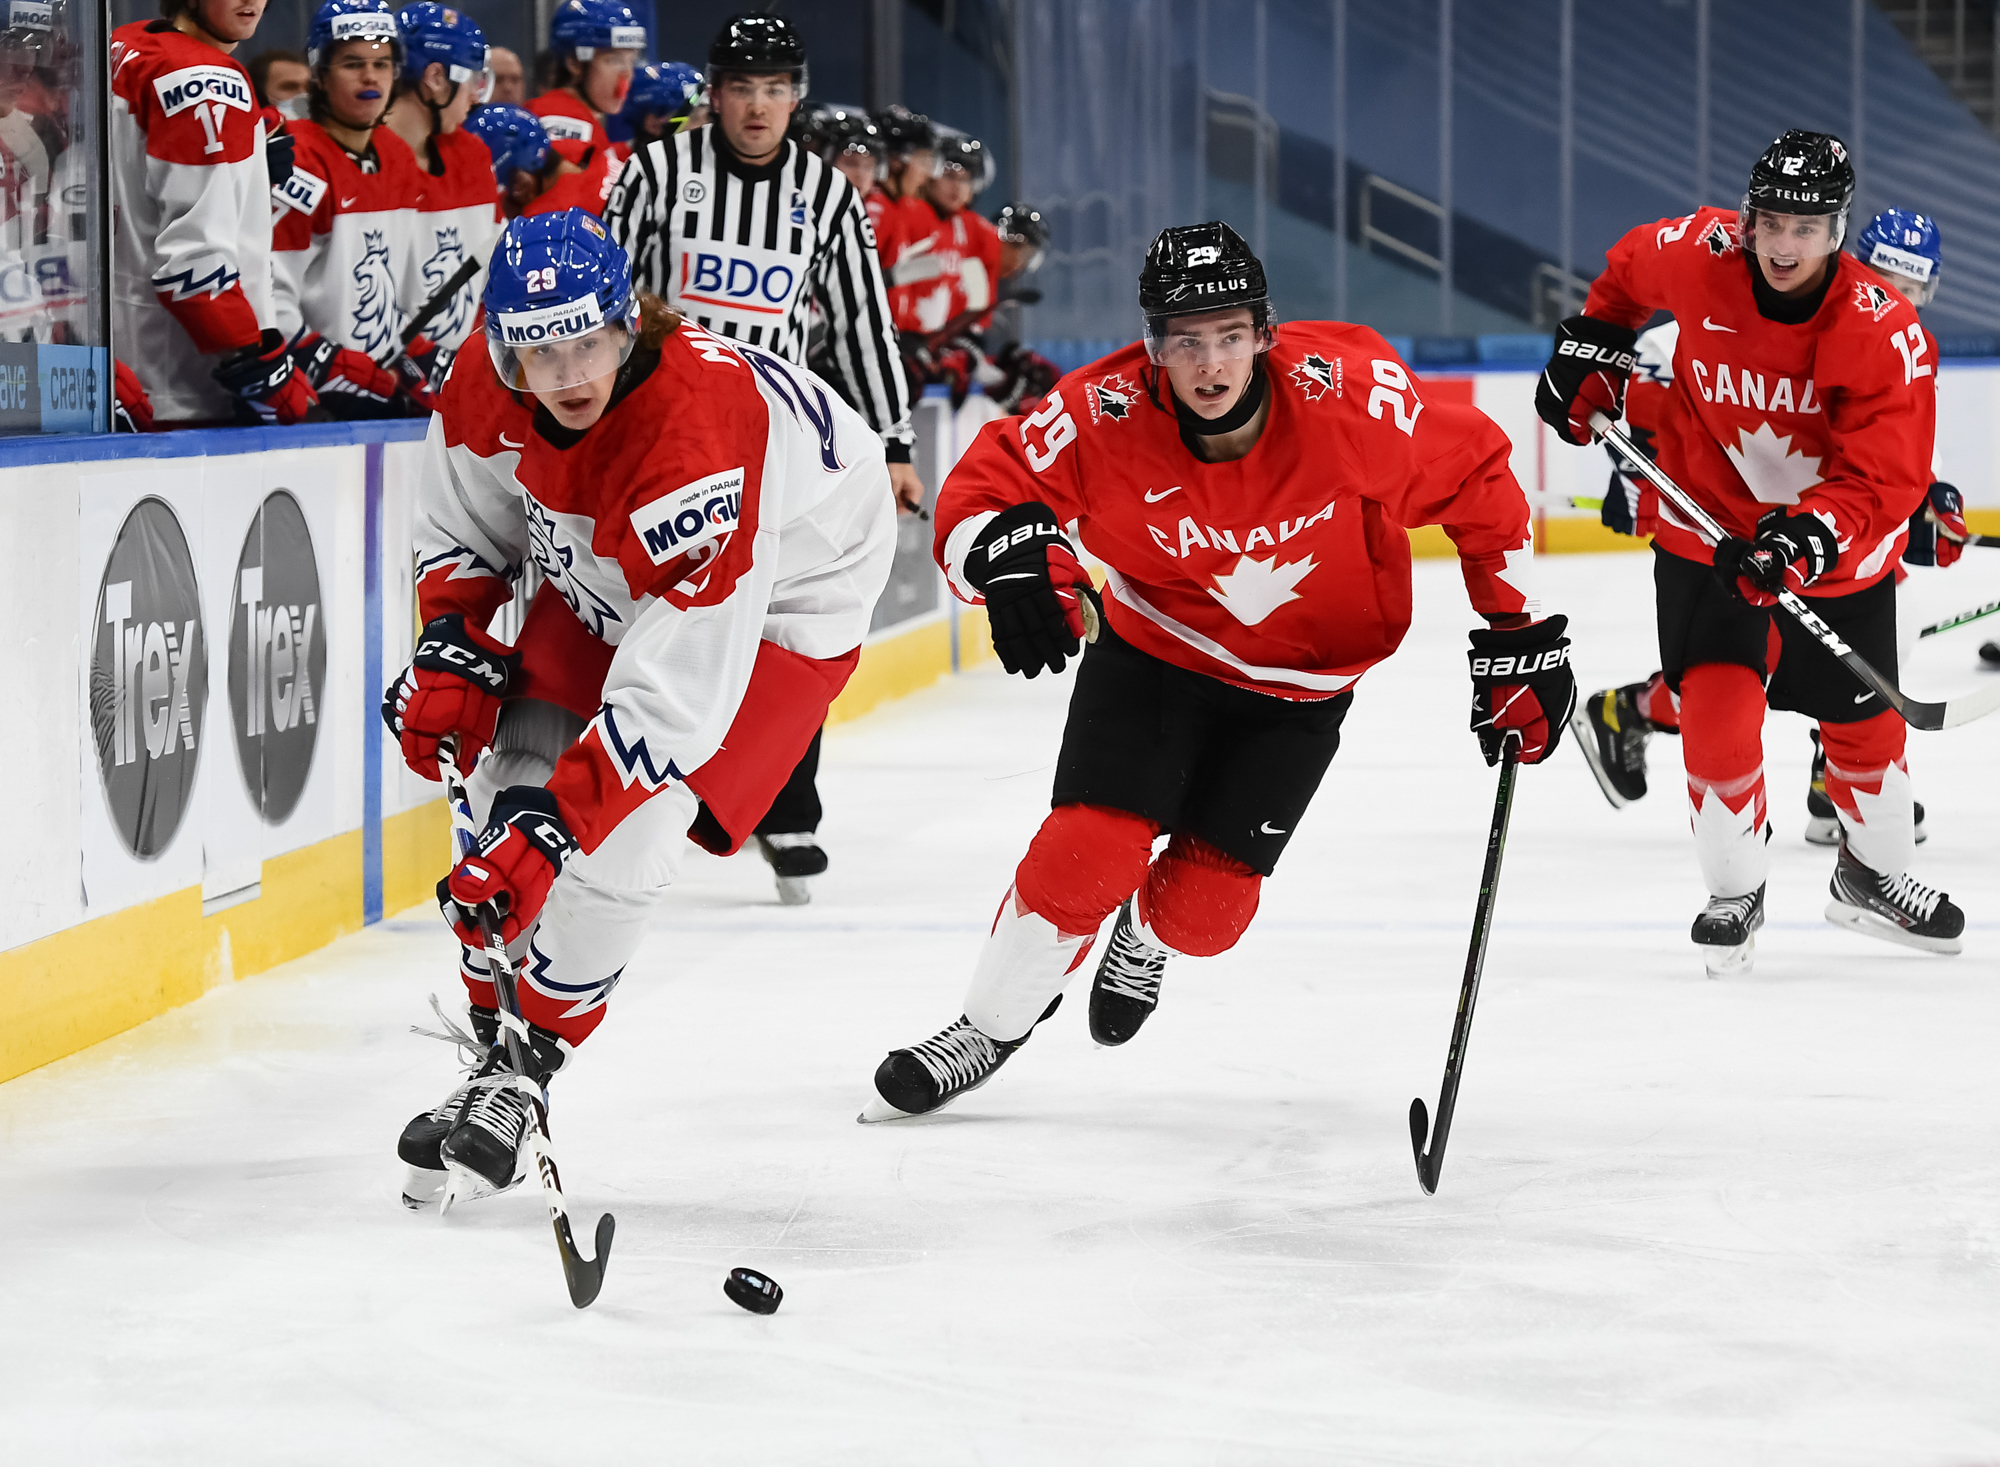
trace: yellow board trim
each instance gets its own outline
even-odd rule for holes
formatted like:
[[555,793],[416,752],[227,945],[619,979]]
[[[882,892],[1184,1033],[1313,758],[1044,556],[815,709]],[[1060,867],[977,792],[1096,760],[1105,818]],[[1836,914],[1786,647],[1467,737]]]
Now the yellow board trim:
[[[1566,516],[1546,518],[1538,527],[1537,551],[1541,553],[1591,553],[1640,551],[1650,548],[1650,537],[1636,538],[1619,534],[1596,520]],[[1409,530],[1412,558],[1450,558],[1457,554],[1443,527],[1432,525]]]
[[1963,514],[1968,528],[1972,533],[1986,535],[2000,535],[2000,509],[1967,508]]
[[382,821],[383,913],[391,915],[423,904],[436,905],[436,884],[449,870],[450,822],[448,807],[441,794],[438,799]]
[[[828,710],[827,724],[843,723],[859,717],[881,705],[929,686],[951,672],[951,626],[947,617],[939,617],[915,628],[864,645],[854,674]],[[987,651],[984,613],[973,616],[961,607],[960,631],[962,645],[974,641]]]

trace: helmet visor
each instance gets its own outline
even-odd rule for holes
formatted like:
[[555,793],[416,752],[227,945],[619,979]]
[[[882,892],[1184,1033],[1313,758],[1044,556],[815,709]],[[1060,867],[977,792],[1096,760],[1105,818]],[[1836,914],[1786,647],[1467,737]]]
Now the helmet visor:
[[503,335],[488,337],[489,352],[501,382],[513,391],[553,394],[615,374],[632,354],[636,336],[625,321],[614,321],[577,335],[525,341],[510,341]]
[[1845,233],[1846,210],[1830,214],[1787,214],[1752,206],[1745,200],[1740,221],[1744,250],[1776,261],[1800,263],[1826,257],[1839,251]]
[[449,79],[455,84],[470,87],[474,106],[481,106],[490,102],[495,81],[494,74],[489,67],[476,70],[455,64],[448,68]]
[[1193,366],[1241,360],[1270,349],[1274,339],[1268,326],[1257,324],[1249,307],[1230,307],[1203,315],[1150,318],[1146,324],[1145,339],[1149,357],[1156,365]]

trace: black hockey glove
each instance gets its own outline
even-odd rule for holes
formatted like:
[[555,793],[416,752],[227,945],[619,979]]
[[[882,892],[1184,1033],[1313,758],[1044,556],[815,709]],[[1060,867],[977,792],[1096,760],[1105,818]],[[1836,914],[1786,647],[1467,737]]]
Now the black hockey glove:
[[1754,541],[1731,536],[1714,547],[1712,560],[1715,574],[1726,590],[1751,606],[1772,607],[1782,589],[1803,590],[1838,565],[1839,549],[1832,527],[1813,514],[1794,515],[1777,508],[1761,518]]
[[1091,583],[1049,506],[1032,501],[1000,512],[979,534],[962,567],[965,579],[984,596],[994,647],[1006,671],[1035,678],[1042,669],[1061,672],[1068,658],[1076,655],[1087,630],[1083,599]]
[[1626,383],[1635,364],[1636,330],[1579,314],[1562,321],[1557,328],[1553,353],[1537,385],[1535,403],[1538,415],[1568,442],[1581,445],[1592,441],[1589,418],[1598,411],[1615,420],[1621,416]]
[[1554,751],[1575,705],[1576,687],[1570,664],[1566,617],[1558,615],[1525,627],[1505,630],[1486,628],[1472,630],[1469,658],[1473,689],[1471,725],[1489,767],[1499,761],[1507,737],[1520,739],[1519,763],[1540,763]]
[[275,191],[288,182],[295,170],[295,137],[287,132],[281,131],[267,137],[266,142],[267,175],[271,188]]

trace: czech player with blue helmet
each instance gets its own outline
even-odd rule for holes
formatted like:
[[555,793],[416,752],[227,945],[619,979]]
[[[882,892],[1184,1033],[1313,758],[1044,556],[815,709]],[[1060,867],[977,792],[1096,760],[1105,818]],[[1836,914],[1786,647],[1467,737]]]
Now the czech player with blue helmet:
[[[433,419],[417,496],[418,599],[425,624],[412,665],[385,698],[384,715],[412,768],[436,779],[440,739],[454,737],[484,836],[440,887],[441,906],[460,934],[473,1033],[489,1052],[479,1072],[406,1127],[399,1143],[409,1204],[506,1188],[520,1176],[525,1115],[519,1093],[489,1080],[507,1069],[474,910],[505,911],[503,934],[521,955],[520,995],[537,1081],[545,1085],[604,1018],[608,995],[635,955],[688,838],[724,855],[744,843],[801,756],[852,669],[894,555],[895,517],[880,436],[809,370],[706,332],[634,288],[627,256],[593,215],[573,211],[509,222],[495,250],[484,298],[487,353],[460,353]],[[530,559],[543,580],[512,646],[483,631]]]
[[621,112],[606,119],[606,128],[614,143],[632,142],[642,144],[707,123],[707,87],[700,71],[683,61],[641,65],[635,71]]
[[467,131],[482,141],[489,153],[491,169],[507,214],[515,214],[539,192],[538,179],[550,156],[549,140],[540,119],[526,108],[508,104],[490,104],[477,109],[466,122]]
[[636,13],[622,0],[562,0],[551,21],[550,48],[557,59],[557,85],[526,104],[542,119],[552,141],[574,140],[601,150],[613,146],[604,125],[607,116],[619,113],[624,105],[636,65],[647,44],[647,34]]
[[1942,263],[1941,234],[1933,218],[1903,209],[1887,209],[1876,215],[1857,238],[1855,253],[1875,273],[1919,308],[1930,305],[1938,287]]

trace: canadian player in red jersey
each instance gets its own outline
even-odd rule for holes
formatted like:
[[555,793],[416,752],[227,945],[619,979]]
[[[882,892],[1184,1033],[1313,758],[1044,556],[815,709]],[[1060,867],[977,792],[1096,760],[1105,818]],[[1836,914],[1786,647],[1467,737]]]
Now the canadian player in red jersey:
[[[432,0],[417,0],[396,13],[406,58],[384,125],[409,147],[423,176],[408,261],[400,271],[402,309],[411,317],[423,312],[469,260],[484,262],[503,222],[489,150],[464,125],[472,109],[491,93],[490,50],[483,31],[468,15]],[[430,407],[457,351],[473,336],[484,276],[483,267],[458,287],[403,353],[397,365],[406,393],[421,406]]]
[[408,410],[400,376],[392,368],[402,349],[404,278],[412,267],[416,213],[425,179],[409,146],[381,124],[405,53],[388,0],[325,0],[316,13],[308,39],[310,118],[288,124],[287,133],[295,139],[294,169],[273,193],[276,209],[272,276],[276,322],[289,337],[294,361],[334,415],[353,419],[398,416]]
[[[526,1110],[509,1076],[475,912],[491,914],[522,966],[519,994],[540,1087],[596,1028],[689,837],[724,855],[746,840],[795,765],[852,669],[894,555],[895,516],[880,436],[812,374],[750,346],[713,337],[633,290],[627,257],[593,216],[573,212],[509,223],[496,251],[483,303],[489,351],[460,353],[432,421],[418,503],[419,604],[426,623],[411,667],[390,691],[383,713],[413,770],[436,779],[439,740],[456,737],[461,763],[478,758],[468,785],[484,838],[439,888],[442,906],[461,937],[476,1059],[473,1076],[406,1128],[398,1151],[411,1170],[404,1196],[422,1206],[455,1174],[458,1196],[509,1186],[516,1178]],[[529,558],[546,578],[511,648],[484,631]]]
[[614,163],[622,163],[629,151],[613,144],[604,126],[606,116],[622,111],[637,63],[647,44],[647,35],[635,12],[620,0],[561,0],[551,21],[550,44],[558,69],[558,85],[524,104],[542,120],[551,141],[572,140],[613,155]]
[[1910,302],[1841,249],[1855,180],[1844,146],[1830,135],[1790,131],[1759,159],[1739,210],[1708,209],[1634,229],[1612,249],[1581,315],[1564,321],[1537,393],[1537,411],[1567,440],[1588,443],[1592,413],[1618,414],[1638,325],[1662,308],[1680,321],[1671,395],[1655,431],[1659,465],[1732,533],[1714,550],[1662,503],[1653,547],[1663,677],[1676,692],[1697,853],[1712,897],[1690,932],[1713,974],[1742,971],[1752,962],[1769,866],[1761,730],[1766,703],[1816,719],[1826,755],[1826,789],[1843,827],[1827,918],[1850,929],[1940,953],[1958,952],[1964,916],[1945,896],[1907,876],[1914,853],[1914,803],[1904,755],[1906,724],[1790,617],[1770,614],[1780,588],[1807,595],[1823,621],[1890,677],[1897,666],[1893,572],[1929,485],[1935,410],[1934,355]]
[[[1271,328],[1262,265],[1225,223],[1168,228],[1152,245],[1139,281],[1146,341],[1063,378],[1037,414],[989,423],[948,478],[937,504],[937,555],[958,595],[987,607],[997,654],[1009,672],[1060,671],[1087,632],[1088,581],[1064,525],[1107,566],[1106,612],[1077,672],[1049,816],[1030,845],[979,957],[961,1017],[935,1036],[883,1060],[864,1122],[930,1112],[987,1079],[1054,1008],[1107,916],[1119,914],[1093,982],[1089,1027],[1100,1045],[1127,1042],[1154,1008],[1170,955],[1212,956],[1235,944],[1335,752],[1357,680],[1401,643],[1412,614],[1407,527],[1442,523],[1457,546],[1471,603],[1490,623],[1472,635],[1473,728],[1490,764],[1514,738],[1524,763],[1553,752],[1574,699],[1564,618],[1541,616],[1525,581],[1533,558],[1527,500],[1509,469],[1509,439],[1475,408],[1425,399],[1384,338],[1360,325],[1312,321]],[[1172,839],[1156,861],[1151,848],[1163,831]]]
[[231,56],[235,48],[254,34],[266,0],[169,0],[163,19],[118,27],[112,44],[112,184],[114,207],[114,326],[120,357],[138,378],[162,425],[229,421],[239,409],[266,422],[299,422],[317,401],[311,385],[297,374],[273,320],[270,293],[271,198],[264,123],[247,73]]
[[892,314],[896,313],[895,267],[905,247],[933,227],[930,211],[922,198],[922,190],[937,171],[937,132],[928,118],[894,103],[872,117],[880,136],[885,158],[878,183],[864,195],[863,204],[875,236],[877,252],[889,289]]
[[977,139],[953,136],[939,143],[937,172],[925,187],[919,209],[910,213],[911,226],[902,243],[896,270],[896,286],[891,295],[898,331],[924,335],[982,329],[995,303],[1001,274],[1002,244],[995,226],[969,209],[974,198],[990,181],[991,159]]

